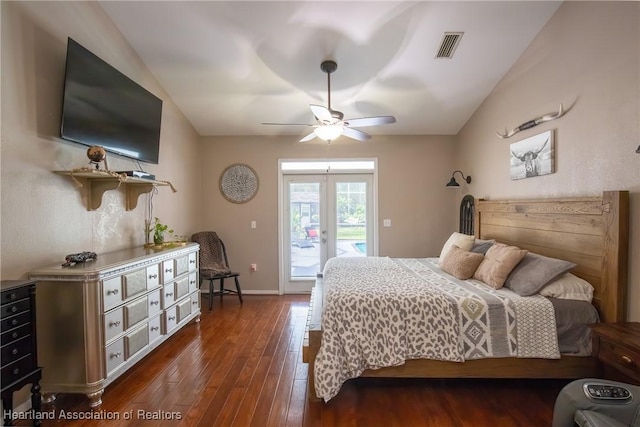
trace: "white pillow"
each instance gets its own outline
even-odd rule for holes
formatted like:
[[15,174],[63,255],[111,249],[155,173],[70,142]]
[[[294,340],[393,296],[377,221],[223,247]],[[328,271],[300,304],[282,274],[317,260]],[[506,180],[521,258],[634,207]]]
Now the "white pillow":
[[452,247],[454,245],[465,251],[469,251],[472,247],[475,241],[475,237],[472,235],[468,235],[456,232],[454,232],[449,238],[444,245],[441,251],[439,259],[439,264],[444,257]]
[[594,289],[590,283],[570,273],[566,273],[542,288],[538,294],[548,297],[563,299],[578,300],[592,302]]

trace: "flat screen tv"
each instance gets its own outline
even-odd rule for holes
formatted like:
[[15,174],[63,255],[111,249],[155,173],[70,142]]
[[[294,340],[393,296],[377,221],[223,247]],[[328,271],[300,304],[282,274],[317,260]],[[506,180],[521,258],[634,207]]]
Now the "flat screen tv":
[[159,157],[159,147],[162,104],[161,100],[73,40],[69,37],[67,51],[61,126],[61,138],[88,146],[99,145],[109,152],[124,156],[144,162],[157,164]]

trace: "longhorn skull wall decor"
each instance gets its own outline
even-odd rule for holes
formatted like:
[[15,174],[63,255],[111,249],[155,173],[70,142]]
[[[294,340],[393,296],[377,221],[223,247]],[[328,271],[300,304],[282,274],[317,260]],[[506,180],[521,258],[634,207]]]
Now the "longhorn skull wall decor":
[[504,139],[509,138],[521,131],[535,127],[541,123],[546,122],[557,119],[563,116],[566,112],[563,108],[563,104],[560,104],[559,111],[556,113],[550,113],[528,121],[520,125],[508,132],[506,128],[504,134],[497,132],[496,133],[500,138]]
[[512,180],[534,177],[555,172],[554,155],[554,144],[553,131],[550,130],[514,143],[510,144],[511,163],[510,164],[510,174]]

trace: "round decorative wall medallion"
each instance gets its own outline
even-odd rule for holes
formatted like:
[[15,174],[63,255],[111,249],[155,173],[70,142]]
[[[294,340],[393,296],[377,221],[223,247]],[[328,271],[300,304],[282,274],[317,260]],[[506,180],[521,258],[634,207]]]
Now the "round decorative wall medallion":
[[245,203],[252,199],[256,194],[259,187],[259,181],[256,172],[249,166],[245,164],[235,164],[226,168],[221,174],[219,184],[222,195],[229,201],[233,203]]

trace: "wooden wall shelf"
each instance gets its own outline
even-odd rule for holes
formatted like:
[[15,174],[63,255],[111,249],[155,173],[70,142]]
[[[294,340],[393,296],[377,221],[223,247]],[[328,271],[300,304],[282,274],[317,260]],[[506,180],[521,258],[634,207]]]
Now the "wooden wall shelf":
[[69,176],[73,179],[78,186],[87,188],[87,209],[91,211],[96,210],[101,206],[103,195],[106,191],[115,190],[121,187],[124,188],[125,194],[126,211],[136,209],[140,195],[150,193],[155,186],[170,186],[174,192],[176,191],[170,183],[166,181],[160,181],[128,176],[120,177],[106,171],[96,170],[90,171],[53,171],[57,174]]

